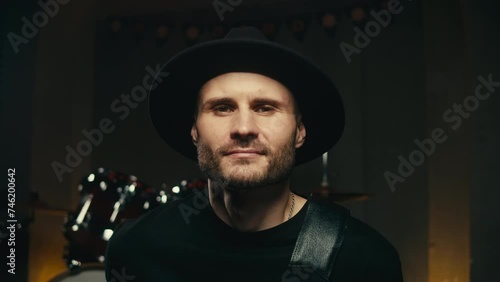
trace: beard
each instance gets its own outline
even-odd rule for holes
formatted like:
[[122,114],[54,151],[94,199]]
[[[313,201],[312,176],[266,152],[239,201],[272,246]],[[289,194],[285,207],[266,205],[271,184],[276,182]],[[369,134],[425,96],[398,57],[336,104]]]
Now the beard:
[[[242,190],[255,188],[280,183],[288,179],[292,170],[295,160],[295,131],[287,141],[284,146],[278,146],[277,151],[272,151],[267,147],[259,142],[255,139],[249,140],[238,139],[231,143],[220,147],[214,151],[200,138],[197,145],[198,163],[203,174],[216,183],[217,186],[231,190]],[[263,154],[256,159],[245,159],[247,158],[229,160],[223,157],[230,151],[239,148],[251,148],[261,151]]]

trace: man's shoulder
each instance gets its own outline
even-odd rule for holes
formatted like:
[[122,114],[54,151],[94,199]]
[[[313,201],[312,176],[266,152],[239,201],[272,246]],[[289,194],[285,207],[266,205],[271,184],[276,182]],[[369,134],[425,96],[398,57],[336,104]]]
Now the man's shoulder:
[[317,213],[321,213],[322,215],[326,212],[328,216],[327,220],[332,220],[332,217],[336,217],[339,221],[339,218],[344,218],[346,227],[345,235],[349,236],[349,239],[358,241],[358,243],[364,242],[365,243],[370,243],[382,247],[393,247],[384,236],[368,224],[350,215],[350,210],[338,204],[325,204],[314,200],[310,202],[321,208],[319,208]]
[[158,233],[164,231],[172,230],[171,226],[179,226],[179,224],[182,220],[182,207],[192,202],[192,195],[185,198],[163,204],[147,212],[136,218],[126,220],[121,223],[115,228],[114,233],[110,241],[125,241],[130,242],[129,239],[137,240],[141,236],[147,236],[152,232]]
[[[366,223],[350,215],[349,210],[337,204],[325,204],[320,201],[311,201],[312,205],[310,205],[308,211],[310,220],[308,223],[307,216],[305,223],[314,226],[313,234],[318,238],[323,238],[320,236],[337,236],[342,234],[341,244],[336,257],[335,264],[332,277],[333,281],[373,281],[402,282],[401,266],[398,253],[392,244],[380,233]],[[314,232],[319,229],[319,233]]]
[[[172,250],[184,233],[187,225],[184,220],[180,210],[182,205],[190,206],[193,198],[189,196],[185,198],[163,204],[147,212],[136,218],[123,221],[114,229],[114,232],[108,243],[106,250],[106,276],[108,280],[111,279],[111,269],[122,269],[126,268],[127,273],[142,273],[142,268],[149,257],[144,257],[145,253],[152,255],[157,249],[166,250]],[[162,257],[168,254],[162,253]]]
[[[328,214],[326,219],[332,222],[337,222],[338,226],[343,232],[343,240],[336,258],[335,265],[332,277],[333,281],[375,281],[398,282],[403,281],[402,274],[401,265],[398,252],[394,247],[382,234],[366,223],[350,215],[349,210],[339,205],[325,205],[319,204],[327,209],[319,212]],[[323,213],[319,217],[324,217]]]
[[347,223],[346,231],[346,238],[349,243],[368,249],[381,254],[392,255],[397,255],[397,251],[394,247],[383,235],[368,224],[354,217],[350,216]]
[[364,272],[370,277],[382,277],[387,281],[402,281],[402,275],[401,264],[398,252],[394,246],[382,234],[366,223],[354,217],[349,216],[346,226],[343,243],[339,252],[337,263],[337,268],[342,268],[347,271],[352,271],[356,270]]
[[[329,210],[328,214],[323,220],[327,220],[331,222],[335,219],[339,224],[343,224],[345,221],[344,236],[344,241],[349,245],[354,245],[360,248],[370,249],[379,253],[386,253],[392,255],[397,255],[397,251],[393,246],[383,235],[368,224],[350,215],[350,211],[346,208],[338,204],[328,205],[312,201],[316,205]],[[326,210],[318,210],[322,217]]]

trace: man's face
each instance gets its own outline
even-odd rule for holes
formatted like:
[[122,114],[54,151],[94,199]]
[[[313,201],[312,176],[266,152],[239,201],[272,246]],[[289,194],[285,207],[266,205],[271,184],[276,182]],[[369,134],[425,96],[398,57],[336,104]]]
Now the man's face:
[[294,101],[292,95],[284,85],[270,78],[259,74],[237,72],[239,73],[227,73],[213,78],[202,87],[198,101],[198,109],[196,121],[192,128],[191,133],[194,142],[197,147],[199,164],[201,169],[210,179],[228,187],[239,189],[263,186],[280,182],[287,178],[294,164],[295,150],[304,144],[305,128],[296,115],[294,108]]

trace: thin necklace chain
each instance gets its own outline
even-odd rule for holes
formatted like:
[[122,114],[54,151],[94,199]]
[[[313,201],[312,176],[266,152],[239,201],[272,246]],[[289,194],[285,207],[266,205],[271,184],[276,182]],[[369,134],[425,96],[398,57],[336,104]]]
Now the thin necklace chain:
[[292,202],[289,214],[288,220],[292,217],[293,209],[294,211],[295,199],[294,194],[295,193],[291,192],[292,200]]

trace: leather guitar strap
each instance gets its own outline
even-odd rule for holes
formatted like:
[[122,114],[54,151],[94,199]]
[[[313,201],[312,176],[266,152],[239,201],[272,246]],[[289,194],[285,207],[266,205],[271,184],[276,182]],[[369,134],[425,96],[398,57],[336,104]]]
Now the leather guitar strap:
[[284,282],[297,282],[301,281],[324,282],[328,282],[336,258],[342,244],[347,221],[350,216],[350,211],[338,205],[328,205],[313,201],[310,196],[309,203],[304,222],[300,232],[287,270],[282,277]]

